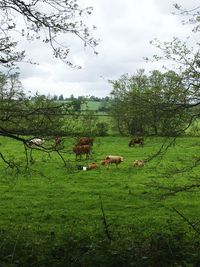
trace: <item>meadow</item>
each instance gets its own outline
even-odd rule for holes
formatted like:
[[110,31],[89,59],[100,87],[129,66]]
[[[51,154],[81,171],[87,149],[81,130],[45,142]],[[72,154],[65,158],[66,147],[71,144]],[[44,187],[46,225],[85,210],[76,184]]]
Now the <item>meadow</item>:
[[[0,232],[1,236],[0,245],[0,260],[1,266],[48,266],[77,266],[160,266],[161,260],[165,259],[161,266],[192,266],[200,260],[199,251],[199,237],[198,233],[200,212],[199,205],[200,192],[197,188],[177,190],[184,186],[198,183],[200,167],[191,168],[193,163],[199,156],[200,149],[198,137],[183,137],[177,139],[174,146],[170,146],[166,152],[150,159],[143,168],[134,168],[131,163],[137,159],[149,159],[159,151],[165,139],[160,137],[146,137],[144,147],[128,147],[129,137],[96,137],[90,160],[75,161],[75,156],[71,151],[74,142],[74,138],[66,137],[64,141],[64,147],[65,153],[62,154],[66,161],[66,167],[56,153],[49,154],[38,151],[33,151],[34,162],[30,166],[29,170],[22,170],[18,174],[13,170],[7,169],[1,160],[0,165]],[[25,154],[21,143],[0,137],[1,151],[4,155],[20,164],[25,165]],[[95,170],[87,171],[78,170],[77,165],[86,165],[92,162],[98,163],[109,154],[123,156],[124,160],[117,169],[113,164],[109,168],[102,166]],[[188,221],[192,222],[196,228],[192,228]],[[48,145],[52,144],[49,139]]]

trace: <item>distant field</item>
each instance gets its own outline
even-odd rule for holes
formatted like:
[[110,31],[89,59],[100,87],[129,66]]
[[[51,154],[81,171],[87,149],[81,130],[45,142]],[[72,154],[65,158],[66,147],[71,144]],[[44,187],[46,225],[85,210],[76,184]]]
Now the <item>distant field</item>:
[[[63,243],[63,234],[79,236],[83,235],[92,236],[99,232],[103,233],[102,213],[100,200],[101,196],[110,232],[114,235],[118,231],[122,232],[125,238],[129,236],[129,230],[133,235],[134,229],[144,235],[149,236],[155,232],[164,232],[169,230],[169,221],[174,222],[171,226],[185,229],[184,231],[189,231],[187,223],[173,211],[173,207],[179,210],[192,221],[200,217],[200,191],[185,192],[179,193],[175,196],[163,197],[168,191],[159,189],[155,186],[179,186],[199,179],[199,166],[190,171],[174,175],[172,174],[187,165],[191,165],[191,161],[200,155],[200,138],[178,138],[176,147],[171,147],[163,157],[158,157],[147,163],[144,168],[132,168],[132,162],[136,159],[145,159],[154,153],[158,151],[164,139],[160,138],[146,138],[144,147],[128,147],[129,138],[115,137],[100,138],[96,137],[91,160],[75,162],[75,157],[70,151],[75,140],[65,137],[65,150],[69,152],[62,155],[68,162],[68,170],[63,166],[63,162],[55,155],[48,156],[36,151],[32,152],[35,162],[31,167],[32,171],[15,176],[12,172],[4,168],[2,161],[0,163],[0,228],[3,234],[13,236],[26,234],[25,240],[42,247],[44,243],[48,242],[50,233],[55,235],[57,245]],[[85,165],[89,162],[98,162],[110,154],[124,156],[124,161],[117,169],[114,165],[107,168],[102,166],[96,170],[83,172],[76,169],[77,164]],[[23,148],[16,142],[0,137],[0,151],[9,157],[14,153],[14,160],[22,163],[25,159]]]
[[87,104],[85,105],[86,104],[82,105],[83,110],[84,109],[86,109],[86,105],[89,110],[98,110],[101,104],[101,102],[93,101],[87,101]]

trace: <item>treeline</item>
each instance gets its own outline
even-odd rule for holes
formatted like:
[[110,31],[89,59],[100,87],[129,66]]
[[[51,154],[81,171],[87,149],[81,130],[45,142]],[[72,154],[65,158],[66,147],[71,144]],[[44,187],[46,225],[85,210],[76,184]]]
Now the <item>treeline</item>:
[[[49,96],[47,97],[55,101],[73,101],[75,99],[80,99],[78,100],[87,99],[89,101],[101,102],[105,101],[109,101],[110,97],[109,96],[103,97],[98,97],[91,95],[93,96],[81,96],[75,97],[72,93],[70,97],[64,97],[63,94],[58,95],[54,94],[53,96]],[[33,99],[36,97],[32,96],[32,100]]]
[[[200,109],[198,99],[198,92],[194,86],[188,86],[188,81],[173,71],[168,71],[163,73],[157,70],[152,71],[146,74],[144,70],[138,70],[135,74],[131,76],[127,74],[122,75],[118,80],[110,81],[113,87],[110,97],[102,98],[98,105],[91,109],[88,103],[94,101],[95,97],[80,97],[76,98],[72,96],[66,101],[58,101],[48,96],[36,94],[34,97],[30,97],[25,94],[20,83],[18,74],[12,74],[8,76],[0,73],[0,135],[8,136],[10,134],[40,135],[44,136],[51,135],[73,135],[104,136],[113,133],[126,136],[135,135],[179,136],[185,134],[186,130],[192,127],[194,122],[199,120]],[[101,115],[109,117],[102,119]]]
[[108,134],[108,124],[101,121],[97,114],[98,111],[91,110],[86,107],[83,113],[81,108],[86,100],[85,98],[74,98],[69,101],[56,101],[48,96],[36,94],[34,97],[28,96],[24,93],[22,86],[19,80],[19,74],[11,74],[7,76],[0,72],[0,135],[10,137],[16,139],[16,135],[29,135],[44,136],[67,135],[75,136],[82,135],[98,135],[103,136]]

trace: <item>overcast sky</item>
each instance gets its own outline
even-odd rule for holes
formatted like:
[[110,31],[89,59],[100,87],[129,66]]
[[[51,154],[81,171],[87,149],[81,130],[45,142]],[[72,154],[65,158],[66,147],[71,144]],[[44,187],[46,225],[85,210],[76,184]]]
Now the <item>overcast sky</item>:
[[159,51],[148,42],[155,38],[165,41],[171,40],[173,36],[178,36],[185,39],[189,32],[189,26],[182,26],[179,17],[172,15],[174,2],[181,4],[187,8],[196,7],[200,2],[196,0],[176,0],[178,1],[165,0],[84,0],[84,5],[88,4],[94,7],[93,15],[87,19],[89,26],[96,25],[97,29],[94,33],[95,37],[100,38],[100,42],[97,48],[98,55],[95,55],[91,49],[84,47],[80,40],[69,39],[69,45],[71,49],[71,55],[70,59],[76,64],[82,65],[82,70],[72,69],[61,62],[52,57],[52,51],[46,46],[38,42],[26,43],[20,43],[21,47],[25,46],[28,57],[39,63],[40,65],[20,64],[21,80],[25,90],[30,91],[34,94],[37,91],[42,94],[58,95],[63,94],[65,98],[71,95],[78,96],[82,95],[86,96],[93,95],[100,97],[104,97],[110,94],[112,88],[107,79],[117,79],[124,73],[134,74],[137,69],[143,68],[148,71],[152,69],[161,69],[162,63],[146,63],[143,57],[150,57]]

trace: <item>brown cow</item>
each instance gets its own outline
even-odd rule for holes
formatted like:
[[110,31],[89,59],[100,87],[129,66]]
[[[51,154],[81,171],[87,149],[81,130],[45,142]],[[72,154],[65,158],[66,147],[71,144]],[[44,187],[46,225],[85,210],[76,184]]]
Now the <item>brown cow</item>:
[[131,139],[129,143],[129,147],[134,146],[137,144],[141,146],[145,145],[144,144],[144,138],[142,137],[135,137]]
[[87,145],[91,145],[92,147],[94,140],[94,138],[86,137],[80,137],[82,138],[78,138],[80,139],[78,140],[76,145],[78,146]]
[[81,146],[77,145],[73,147],[73,151],[76,155],[76,159],[77,159],[79,155],[80,159],[81,159],[81,156],[85,154],[86,156],[86,158],[88,158],[90,154],[91,150],[91,146],[89,145],[83,145]]

